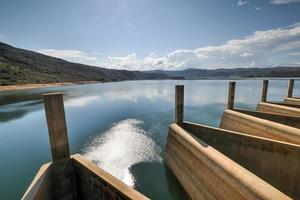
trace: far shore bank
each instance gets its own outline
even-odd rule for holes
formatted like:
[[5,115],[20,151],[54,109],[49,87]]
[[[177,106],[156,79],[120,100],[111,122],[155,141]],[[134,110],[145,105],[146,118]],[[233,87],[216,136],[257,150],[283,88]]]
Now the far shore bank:
[[[41,84],[36,83],[28,84],[12,85],[0,86],[0,92],[5,91],[10,91],[26,89],[32,89],[41,88],[52,87],[77,85],[84,84],[103,83],[102,81],[82,81],[78,82],[65,82],[45,83],[39,83]],[[202,77],[200,78],[180,79],[154,79],[157,80],[162,80],[160,81],[167,80],[262,80],[266,79],[271,80],[282,80],[295,79],[299,79],[299,77],[248,77]],[[129,81],[134,81],[132,80],[126,80]],[[113,82],[117,82],[115,81],[110,81]]]
[[67,86],[83,84],[87,84],[100,83],[100,81],[83,81],[81,82],[65,82],[47,83],[43,83],[39,84],[35,83],[30,84],[14,85],[0,86],[0,92],[3,91],[10,91],[26,89],[30,89],[43,88],[50,87]]

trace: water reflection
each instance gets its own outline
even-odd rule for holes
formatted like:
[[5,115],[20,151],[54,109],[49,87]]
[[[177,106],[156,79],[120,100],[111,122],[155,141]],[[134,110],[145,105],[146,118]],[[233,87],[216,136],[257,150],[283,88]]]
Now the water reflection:
[[[185,119],[194,122],[215,126],[219,126],[221,115],[226,106],[228,81],[224,80],[207,80],[179,81],[134,81],[96,84],[49,88],[35,89],[6,92],[0,92],[0,171],[2,172],[0,182],[0,199],[20,199],[41,164],[47,162],[51,157],[49,149],[49,142],[41,94],[49,92],[60,92],[64,93],[64,99],[71,153],[85,153],[89,158],[113,173],[128,184],[133,186],[153,199],[185,199],[178,183],[165,169],[163,163],[158,161],[163,157],[169,124],[173,121],[174,105],[174,85],[179,84],[185,84]],[[237,80],[235,103],[236,107],[254,109],[260,97],[261,80]],[[287,80],[272,80],[269,84],[268,99],[276,101],[282,100],[286,92]],[[300,97],[300,81],[296,81],[294,95]]]
[[133,165],[144,162],[160,162],[163,160],[160,156],[160,148],[156,144],[151,138],[151,133],[145,131],[141,126],[143,122],[141,120],[133,119],[127,119],[122,121],[115,123],[109,130],[93,139],[87,144],[83,151],[85,156],[90,160],[95,163],[103,169],[109,172],[121,180],[128,185],[132,187],[135,185],[135,179],[130,170]]
[[[65,104],[68,107],[84,107],[90,104],[103,102],[126,101],[136,103],[143,101],[154,103],[158,101],[162,102],[166,105],[172,104],[174,97],[174,88],[175,84],[185,84],[185,105],[197,106],[199,105],[208,104],[212,102],[217,103],[222,103],[226,102],[227,94],[227,85],[228,81],[220,80],[211,81],[207,80],[200,81],[150,81],[111,83],[84,85],[65,87],[59,87],[35,89],[5,92],[0,92],[0,123],[18,119],[23,117],[30,112],[43,108],[41,104],[42,94],[48,92],[61,92],[64,94]],[[259,100],[260,94],[261,80],[241,80],[237,82],[236,93],[236,102],[252,104],[257,104]],[[272,80],[269,85],[268,98],[277,101],[282,100],[285,95],[287,84],[287,80]],[[300,92],[300,83],[296,81],[294,94],[299,96]]]

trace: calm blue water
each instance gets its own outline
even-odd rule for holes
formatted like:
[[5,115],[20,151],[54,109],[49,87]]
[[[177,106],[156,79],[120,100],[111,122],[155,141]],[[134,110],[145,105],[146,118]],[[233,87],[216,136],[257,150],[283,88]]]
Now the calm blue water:
[[[185,199],[184,193],[174,177],[163,164],[163,158],[168,126],[173,121],[174,105],[174,88],[176,84],[185,84],[185,120],[201,123],[218,127],[226,102],[228,80],[194,80],[192,81],[137,81],[96,84],[13,91],[0,93],[0,199],[20,199],[41,165],[51,159],[45,115],[41,95],[48,92],[63,92],[71,153],[80,153],[131,186],[153,199]],[[254,109],[260,97],[261,80],[241,80],[237,82],[236,95],[236,107]],[[269,84],[269,94],[268,99],[277,100],[282,100],[285,95],[288,80],[272,80]],[[300,85],[296,81],[294,94],[300,97]]]

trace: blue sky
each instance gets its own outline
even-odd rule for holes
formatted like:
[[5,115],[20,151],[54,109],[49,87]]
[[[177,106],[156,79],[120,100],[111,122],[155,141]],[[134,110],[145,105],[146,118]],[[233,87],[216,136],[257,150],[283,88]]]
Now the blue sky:
[[38,52],[72,61],[100,66],[109,68],[146,70],[151,69],[180,69],[192,67],[199,68],[205,68],[264,67],[274,66],[283,64],[294,65],[300,65],[300,0],[205,0],[83,0],[0,0],[0,40],[17,47],[33,50]]

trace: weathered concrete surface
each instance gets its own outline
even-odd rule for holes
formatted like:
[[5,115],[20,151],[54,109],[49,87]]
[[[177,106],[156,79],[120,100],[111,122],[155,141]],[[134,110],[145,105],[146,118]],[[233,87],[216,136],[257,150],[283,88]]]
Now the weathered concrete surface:
[[49,200],[53,199],[51,195],[50,187],[51,183],[50,172],[50,164],[52,163],[48,163],[43,165],[42,165],[38,172],[37,173],[34,179],[23,196],[22,199],[23,200],[41,200],[41,199],[45,200]]
[[285,105],[286,104],[295,105],[300,105],[300,98],[293,97],[293,98],[286,97],[284,100]]
[[267,98],[268,84],[269,83],[268,80],[263,80],[262,88],[261,97],[261,102],[266,102]]
[[79,190],[80,194],[80,199],[93,200],[103,199],[108,200],[121,200],[125,199],[144,200],[148,200],[148,198],[132,188],[128,186],[124,183],[107,172],[97,166],[80,155],[78,154],[72,156],[72,159],[75,170]]
[[299,178],[300,176],[300,146],[268,139],[235,132],[217,128],[213,128],[208,126],[185,122],[184,125],[184,129],[190,132],[194,136],[205,142],[247,169],[294,199],[300,199],[300,192],[299,188],[300,182]]
[[[69,160],[63,160],[53,163],[48,163],[42,166],[21,200],[48,200],[52,199],[75,200],[97,200],[101,199],[106,200],[148,200],[148,198],[127,185],[107,172],[101,169],[78,154],[72,156]],[[66,173],[61,174],[62,172]]]
[[63,95],[60,93],[49,93],[43,95],[44,99],[44,103],[47,122],[50,142],[51,149],[52,155],[52,160],[55,161],[62,159],[68,158],[70,157],[69,148],[67,129],[63,100]]
[[294,79],[290,79],[288,85],[287,91],[287,95],[286,96],[288,97],[292,97],[293,95],[294,83]]
[[229,82],[228,96],[227,105],[227,109],[232,109],[234,108],[234,104],[235,90],[236,83],[234,82]]
[[290,105],[292,104],[287,105],[278,103],[264,102],[259,102],[257,106],[256,110],[262,112],[266,112],[278,114],[288,115],[293,116],[300,117],[300,108],[298,108],[298,105]]
[[51,192],[55,197],[55,199],[60,200],[71,200],[78,199],[77,183],[78,185],[77,180],[74,174],[74,167],[71,159],[69,157],[68,159],[64,159],[57,161],[51,163],[50,173],[51,177],[51,180],[53,184],[51,186]]
[[232,110],[225,110],[222,117],[221,121],[220,128],[239,132],[257,136],[271,139],[290,143],[295,144],[300,144],[300,129],[285,125],[272,121],[256,117],[242,113]]
[[298,128],[300,128],[300,117],[294,117],[294,116],[278,114],[270,113],[255,111],[240,109],[234,109],[234,111],[235,111],[249,115],[260,118],[272,121],[286,125]]
[[182,125],[184,116],[184,86],[182,85],[176,85],[175,90],[175,123],[179,124],[177,125]]
[[232,200],[239,199],[279,199],[290,199],[290,198],[272,186],[230,159],[202,140],[196,138],[176,124],[172,124],[169,129],[168,137],[165,155],[165,161],[167,165],[173,172],[192,199],[228,199]]

